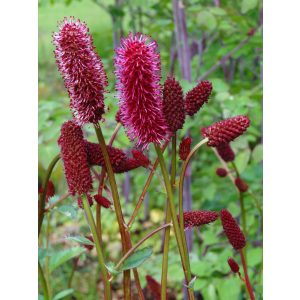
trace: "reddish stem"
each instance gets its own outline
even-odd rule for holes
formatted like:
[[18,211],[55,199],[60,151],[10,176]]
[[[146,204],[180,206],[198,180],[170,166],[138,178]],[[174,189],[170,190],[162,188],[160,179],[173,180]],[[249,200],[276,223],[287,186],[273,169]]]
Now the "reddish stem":
[[247,270],[247,267],[243,251],[243,249],[240,249],[239,252],[241,257],[243,269],[244,270],[245,282],[249,295],[251,300],[255,300],[255,298],[252,287],[251,286]]

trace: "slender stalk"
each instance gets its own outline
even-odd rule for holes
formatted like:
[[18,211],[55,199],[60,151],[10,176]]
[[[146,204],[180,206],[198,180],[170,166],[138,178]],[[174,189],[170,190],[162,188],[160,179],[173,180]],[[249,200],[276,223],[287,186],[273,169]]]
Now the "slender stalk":
[[102,251],[99,239],[98,238],[96,227],[90,206],[86,197],[83,197],[83,203],[84,209],[86,214],[90,229],[92,233],[94,241],[98,256],[98,262],[102,273],[104,285],[104,291],[105,299],[112,299],[111,292],[111,288],[109,280],[109,275],[105,265],[104,257]]
[[[161,169],[164,180],[167,193],[168,204],[169,204],[171,215],[172,220],[174,228],[174,231],[180,255],[184,273],[186,282],[187,287],[188,286],[190,281],[191,281],[191,273],[188,273],[189,266],[188,268],[187,263],[187,262],[185,258],[184,251],[183,241],[178,222],[175,208],[172,188],[167,171],[167,170],[163,156],[163,155],[159,146],[155,145],[156,152],[157,152]],[[189,299],[194,299],[194,295],[193,291],[189,288],[188,289]]]
[[[104,159],[105,163],[105,166],[110,184],[114,203],[114,206],[118,223],[121,236],[123,255],[129,250],[130,246],[130,240],[128,240],[128,236],[126,233],[126,229],[123,215],[120,202],[119,197],[117,186],[114,174],[112,168],[104,138],[102,132],[101,127],[95,125],[95,130]],[[130,270],[124,272],[124,300],[131,300],[131,289],[130,274]]]
[[248,275],[246,262],[245,257],[243,251],[243,249],[240,249],[239,252],[241,257],[242,263],[243,268],[244,272],[246,286],[251,300],[255,300],[255,298],[252,287],[250,283],[249,277]]
[[[48,289],[48,293],[51,300],[52,297],[52,291],[50,283],[50,276],[49,265],[49,261],[50,257],[47,255],[46,254],[45,261],[45,279],[47,283]],[[51,218],[51,214],[47,214],[47,221],[46,238],[46,250],[48,253],[49,249],[49,244],[50,232],[51,226],[50,222]]]
[[43,289],[44,295],[43,295],[45,300],[49,300],[48,288],[44,275],[42,268],[39,261],[38,262],[38,269],[39,277],[41,280],[42,287]]
[[67,192],[68,193],[63,194],[57,201],[50,205],[47,208],[46,207],[44,211],[45,213],[48,212],[56,206],[58,205],[56,204],[58,204],[67,198],[69,197],[67,196],[71,195]]
[[242,223],[243,233],[244,231],[245,236],[247,236],[247,230],[246,215],[244,203],[244,196],[242,192],[239,192],[239,199],[241,211]]
[[[165,231],[164,240],[163,255],[162,266],[161,287],[161,300],[166,300],[167,298],[167,285],[168,263],[169,242],[170,238],[170,227],[168,227]],[[175,189],[176,171],[176,133],[172,138],[172,145],[171,166],[171,183],[173,190]],[[169,223],[171,219],[171,214],[168,202],[167,201],[166,212],[166,223]]]
[[117,264],[116,263],[115,269],[118,269],[127,258],[140,246],[148,239],[161,230],[168,227],[172,226],[172,223],[168,223],[160,226],[159,227],[152,231],[143,238],[124,255]]
[[72,283],[74,276],[76,270],[78,265],[79,259],[79,257],[80,256],[76,257],[73,263],[72,269],[68,282],[68,288],[71,288],[72,287]]
[[[206,138],[201,141],[193,148],[184,162],[182,168],[180,176],[179,185],[179,221],[180,231],[182,236],[184,248],[184,254],[186,258],[188,267],[190,267],[188,250],[186,242],[185,234],[184,229],[183,205],[183,191],[184,181],[186,170],[188,166],[189,162],[198,149],[203,145],[207,143],[208,139]],[[191,273],[190,269],[189,268],[188,271],[190,275]]]
[[48,167],[45,178],[44,177],[43,188],[43,192],[40,197],[39,201],[38,214],[38,235],[39,237],[40,233],[44,216],[45,202],[47,191],[48,183],[52,172],[56,164],[59,161],[60,157],[60,153],[53,158]]
[[[159,163],[158,157],[154,163],[150,173],[144,186],[143,190],[141,194],[134,210],[127,224],[128,229],[132,224],[138,212],[145,197],[147,191],[149,187],[156,170],[157,167]],[[169,142],[167,141],[163,146],[161,150],[163,153],[166,148]]]

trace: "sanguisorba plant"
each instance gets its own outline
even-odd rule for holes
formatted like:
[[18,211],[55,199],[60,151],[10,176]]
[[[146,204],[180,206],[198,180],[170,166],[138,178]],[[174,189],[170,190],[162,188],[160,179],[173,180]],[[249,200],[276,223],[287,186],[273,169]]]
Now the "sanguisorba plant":
[[[55,58],[69,95],[73,119],[62,124],[58,143],[61,151],[50,163],[42,188],[39,201],[39,235],[46,210],[45,205],[49,189],[51,173],[56,163],[62,159],[69,194],[78,197],[78,206],[83,209],[92,234],[85,237],[87,251],[96,248],[103,286],[104,299],[113,299],[111,282],[123,272],[124,300],[132,299],[131,284],[131,270],[133,273],[139,299],[144,299],[137,268],[149,255],[147,248],[138,249],[145,241],[161,230],[165,230],[161,281],[157,282],[148,274],[146,278],[155,299],[167,299],[168,254],[170,238],[170,230],[173,229],[180,257],[189,299],[194,299],[193,282],[185,235],[186,230],[213,222],[220,216],[225,233],[233,247],[241,253],[246,285],[252,300],[254,296],[249,280],[243,249],[246,243],[245,236],[229,212],[225,208],[220,212],[199,210],[183,212],[183,186],[186,170],[191,159],[202,145],[206,144],[216,150],[225,162],[233,161],[234,155],[229,143],[244,133],[250,124],[247,116],[238,116],[218,122],[202,129],[203,139],[192,148],[192,139],[188,136],[181,141],[178,152],[181,163],[178,191],[176,184],[178,161],[176,136],[178,130],[183,130],[186,117],[195,115],[207,103],[212,92],[212,84],[208,81],[201,81],[185,95],[179,83],[171,73],[161,86],[161,73],[160,56],[157,43],[149,36],[139,33],[135,34],[131,33],[120,41],[120,45],[115,51],[115,69],[119,109],[115,118],[118,124],[109,142],[105,142],[100,124],[106,111],[105,106],[105,90],[108,84],[102,62],[95,49],[92,38],[85,23],[72,17],[64,19],[60,24],[58,32],[54,33],[53,38]],[[165,223],[152,231],[133,246],[131,242],[130,228],[135,218],[159,164],[166,191],[166,202]],[[115,178],[116,174],[130,171],[143,166],[150,171],[135,208],[128,222],[125,221]],[[115,213],[121,237],[122,253],[118,262],[110,263],[105,255],[106,246],[102,239],[101,210],[112,208]],[[135,147],[130,154],[111,145],[122,125]],[[92,143],[85,139],[83,128],[84,124],[92,124],[99,143]],[[152,164],[142,151],[153,144],[158,157]],[[44,276],[42,265],[38,263],[45,299],[49,299],[49,288]],[[171,169],[169,174],[163,152],[171,144]],[[230,257],[228,264],[233,272],[240,274],[238,264]],[[235,183],[240,192],[247,190],[244,182],[238,177]],[[217,174],[223,177],[227,175],[227,169],[218,169]],[[99,175],[92,166],[99,166],[103,169]],[[102,195],[105,188],[110,199]],[[96,221],[94,214],[94,201],[96,205]],[[107,177],[110,186],[105,183]]]

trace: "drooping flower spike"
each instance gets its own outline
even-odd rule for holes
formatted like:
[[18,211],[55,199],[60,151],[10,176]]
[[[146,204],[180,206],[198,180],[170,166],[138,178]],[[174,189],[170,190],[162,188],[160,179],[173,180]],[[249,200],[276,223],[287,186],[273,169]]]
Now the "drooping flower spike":
[[189,154],[191,150],[191,145],[192,141],[191,137],[185,137],[187,138],[183,138],[179,146],[179,156],[182,161],[185,161]]
[[101,195],[97,194],[95,195],[94,196],[94,200],[100,205],[105,208],[109,208],[112,204],[107,198]]
[[235,116],[235,117],[224,120],[218,122],[201,130],[204,137],[209,139],[207,144],[208,146],[217,147],[230,142],[244,133],[249,126],[250,122],[247,116]]
[[234,160],[235,158],[235,154],[232,149],[229,143],[225,143],[215,148],[220,156],[225,162],[229,162]]
[[105,88],[108,84],[106,75],[100,58],[96,52],[93,42],[92,36],[89,34],[89,30],[85,23],[70,17],[69,19],[65,18],[59,25],[59,31],[53,34],[53,43],[56,47],[54,51],[58,68],[63,78],[70,97],[70,106],[77,124],[82,125],[89,123],[98,123],[102,118],[104,111],[104,95]]
[[188,115],[191,116],[198,112],[203,105],[208,102],[209,97],[211,94],[212,90],[212,86],[211,82],[207,81],[201,81],[200,83],[186,94],[185,103],[185,110]]
[[127,134],[131,140],[137,140],[137,146],[141,146],[145,148],[151,143],[159,143],[166,138],[167,127],[162,112],[161,88],[159,83],[160,79],[160,56],[157,50],[157,43],[148,36],[140,33],[133,34],[131,32],[126,38],[122,39],[119,48],[116,49],[115,64],[117,81],[117,86],[120,110],[120,116],[126,130]]
[[183,127],[185,119],[184,99],[183,92],[182,88],[179,82],[175,80],[175,78],[170,75],[164,83],[163,92],[163,114],[170,132],[175,132]]
[[89,166],[88,161],[83,134],[81,127],[77,125],[72,121],[67,121],[62,125],[61,129],[61,133],[59,138],[58,143],[60,147],[60,152],[61,158],[63,162],[65,175],[69,191],[70,194],[74,196],[75,194],[80,195],[87,193],[92,189],[92,178]]
[[233,247],[234,249],[239,250],[245,247],[246,243],[246,239],[238,224],[229,211],[225,209],[221,210],[220,215],[221,220],[224,231],[229,241]]
[[213,211],[197,210],[199,211],[188,211],[184,212],[183,216],[184,218],[184,229],[189,229],[193,227],[197,227],[213,222],[218,218],[219,214]]

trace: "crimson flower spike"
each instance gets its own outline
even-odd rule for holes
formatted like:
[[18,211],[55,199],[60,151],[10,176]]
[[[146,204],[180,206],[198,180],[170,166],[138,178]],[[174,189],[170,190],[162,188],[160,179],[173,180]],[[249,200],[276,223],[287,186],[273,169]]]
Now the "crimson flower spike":
[[230,142],[244,133],[249,126],[250,122],[247,116],[235,116],[235,117],[224,120],[218,122],[201,130],[204,137],[209,139],[207,144],[208,146],[217,147]]
[[73,113],[75,120],[78,125],[83,125],[90,122],[95,124],[102,119],[104,111],[104,94],[105,88],[108,84],[107,79],[102,62],[95,50],[92,37],[89,33],[89,30],[85,23],[70,17],[69,19],[65,18],[59,25],[59,31],[53,34],[53,43],[56,47],[54,51],[58,68],[63,78],[70,97],[70,107]]
[[207,103],[212,91],[212,86],[211,82],[207,81],[202,81],[195,87],[190,91],[186,94],[185,105],[185,109],[186,113],[190,116],[192,116],[197,113],[204,104]]
[[247,191],[249,187],[247,183],[239,177],[238,176],[235,180],[235,184],[238,189],[241,193],[243,193]]
[[189,229],[195,227],[199,227],[199,226],[207,224],[213,222],[218,218],[219,214],[215,212],[211,211],[200,210],[196,211],[188,211],[184,212],[183,216],[184,218],[184,229]]
[[153,298],[152,299],[156,300],[160,300],[161,298],[161,286],[159,282],[155,280],[152,276],[148,275],[146,275],[147,287],[151,293],[151,294]]
[[239,269],[240,269],[238,264],[233,258],[229,257],[227,261],[230,268],[233,273],[239,273]]
[[222,168],[217,168],[216,170],[216,174],[220,177],[226,177],[228,173],[226,169]]
[[126,38],[122,39],[120,45],[116,50],[115,63],[120,111],[120,116],[126,130],[127,134],[131,140],[137,139],[137,146],[141,146],[144,150],[152,142],[157,144],[166,139],[167,126],[164,118],[162,114],[162,109],[161,88],[159,82],[161,77],[160,72],[160,56],[157,50],[157,43],[148,36],[140,33],[132,34],[131,32]]
[[178,129],[182,129],[184,124],[185,118],[184,100],[183,91],[181,86],[179,82],[175,80],[174,76],[169,76],[164,84],[163,91],[163,104],[162,108],[164,117],[168,126],[169,131],[175,133]]
[[112,204],[107,198],[101,195],[97,194],[95,195],[94,196],[94,200],[100,205],[105,208],[109,208]]
[[68,121],[63,124],[61,128],[61,133],[58,142],[60,149],[61,158],[63,162],[65,175],[69,191],[70,194],[74,196],[76,193],[80,196],[85,193],[88,193],[92,188],[92,178],[88,162],[88,158],[86,152],[82,129],[72,121]]
[[191,145],[192,141],[191,137],[185,137],[187,138],[183,138],[179,146],[179,156],[182,161],[185,161],[187,158],[191,150]]
[[225,143],[215,148],[220,156],[225,162],[229,162],[234,160],[235,158],[235,154],[232,149],[229,143]]

